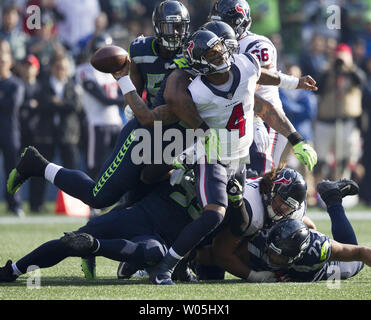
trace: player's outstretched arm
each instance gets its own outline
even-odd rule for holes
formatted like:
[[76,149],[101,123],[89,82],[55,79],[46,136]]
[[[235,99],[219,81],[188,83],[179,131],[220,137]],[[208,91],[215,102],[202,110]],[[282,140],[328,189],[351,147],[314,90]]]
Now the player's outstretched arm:
[[257,82],[258,84],[265,85],[272,85],[281,87],[287,89],[304,89],[313,91],[317,91],[316,82],[311,76],[307,75],[299,78],[278,72],[272,72],[262,67],[260,77]]
[[371,267],[371,249],[365,246],[346,244],[341,243],[331,239],[331,254],[329,260],[332,261],[343,261],[347,262],[354,261],[362,261],[367,265]]
[[317,162],[317,155],[314,149],[308,144],[304,140],[286,116],[283,111],[276,108],[270,103],[255,93],[254,112],[259,116],[271,127],[286,137],[293,146],[294,153],[300,162],[307,166],[307,168],[311,171]]
[[131,63],[129,58],[123,68],[117,72],[112,74],[115,79],[117,80],[121,90],[125,98],[126,102],[131,108],[141,125],[145,127],[153,126],[154,121],[162,121],[164,125],[172,124],[178,121],[178,119],[174,113],[170,109],[167,105],[162,105],[155,108],[153,110],[149,109],[147,105],[143,100],[138,94],[135,86],[128,75]]

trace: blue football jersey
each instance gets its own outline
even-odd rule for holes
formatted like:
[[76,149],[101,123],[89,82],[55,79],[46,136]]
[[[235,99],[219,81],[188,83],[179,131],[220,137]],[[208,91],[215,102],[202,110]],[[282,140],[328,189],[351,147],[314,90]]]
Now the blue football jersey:
[[250,262],[249,267],[257,271],[281,271],[288,275],[291,280],[299,282],[304,281],[316,281],[321,279],[317,276],[322,273],[322,269],[327,265],[331,252],[330,238],[328,236],[316,231],[310,229],[310,244],[303,254],[301,258],[296,261],[286,269],[281,270],[277,269],[272,270],[268,262],[268,257],[265,251],[265,245],[268,234],[268,230],[264,229],[265,230],[260,230],[256,236],[249,240],[248,249],[250,256]]
[[331,250],[330,239],[328,236],[314,230],[310,230],[310,243],[307,249],[304,253],[302,257],[289,267],[288,271],[286,272],[292,281],[314,281],[319,280],[317,276],[326,265],[331,254]]
[[170,59],[165,59],[159,56],[158,51],[158,45],[155,40],[155,37],[151,36],[147,37],[139,37],[132,42],[129,49],[129,53],[131,60],[135,62],[141,75],[143,76],[144,86],[147,92],[148,107],[155,107],[155,98],[161,86],[161,84],[165,78],[177,66],[174,64],[174,60],[183,58],[181,51]]

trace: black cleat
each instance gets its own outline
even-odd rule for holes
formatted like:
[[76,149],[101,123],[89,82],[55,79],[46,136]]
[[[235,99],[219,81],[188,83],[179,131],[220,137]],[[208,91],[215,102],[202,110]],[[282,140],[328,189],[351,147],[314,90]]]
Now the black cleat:
[[346,179],[340,179],[342,180],[333,181],[325,180],[317,185],[317,190],[320,195],[322,199],[326,204],[328,206],[335,203],[341,203],[343,198],[350,195],[356,195],[359,191],[359,187],[357,183],[352,180]]
[[16,167],[10,173],[7,182],[7,191],[11,194],[15,194],[23,183],[30,177],[43,177],[45,169],[49,162],[40,154],[36,148],[30,146],[25,148],[21,156],[21,159]]
[[0,282],[12,282],[14,281],[19,277],[13,274],[12,261],[10,260],[8,260],[4,267],[0,267]]
[[117,278],[120,279],[129,279],[138,271],[138,267],[128,262],[122,261],[124,262],[120,262],[117,272]]
[[61,238],[61,242],[67,247],[72,250],[75,254],[79,256],[84,257],[91,255],[97,248],[97,244],[95,239],[94,238],[94,237],[89,234],[85,233],[68,232]]

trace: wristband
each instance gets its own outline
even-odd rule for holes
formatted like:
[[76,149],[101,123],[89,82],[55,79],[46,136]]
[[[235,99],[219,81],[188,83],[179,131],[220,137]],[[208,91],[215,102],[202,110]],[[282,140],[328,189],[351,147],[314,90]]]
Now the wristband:
[[295,132],[290,134],[287,138],[288,140],[291,144],[293,146],[305,140],[304,139],[297,131]]
[[292,90],[297,88],[299,82],[299,78],[285,74],[284,74],[280,72],[278,74],[280,78],[280,83],[278,86],[278,87],[286,89],[292,89]]
[[136,91],[136,89],[131,80],[129,76],[128,75],[123,77],[122,77],[117,81],[120,88],[124,96],[125,95],[132,91]]

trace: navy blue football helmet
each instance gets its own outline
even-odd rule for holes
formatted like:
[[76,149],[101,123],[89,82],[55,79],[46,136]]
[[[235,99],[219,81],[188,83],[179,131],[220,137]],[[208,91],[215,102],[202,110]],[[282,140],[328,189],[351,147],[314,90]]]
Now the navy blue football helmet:
[[250,28],[252,20],[250,14],[250,8],[246,0],[217,0],[213,6],[209,15],[209,20],[214,21],[223,21],[229,24],[234,30],[238,39],[247,32]]
[[160,45],[171,51],[175,51],[181,48],[182,44],[189,34],[190,16],[187,8],[181,2],[172,0],[167,0],[160,3],[153,12],[152,17],[152,23],[153,23],[156,40]]
[[226,23],[222,21],[210,21],[201,26],[200,30],[208,30],[216,34],[218,37],[223,38],[231,53],[232,54],[238,53],[239,49],[239,44],[236,38],[236,35],[232,27]]
[[302,175],[298,172],[290,168],[283,168],[272,181],[273,183],[271,193],[267,197],[265,203],[267,206],[268,215],[273,221],[277,221],[283,218],[288,217],[293,213],[301,208],[306,198],[307,190],[307,185]]
[[[183,54],[189,66],[199,74],[206,75],[216,73],[222,73],[227,71],[231,68],[231,63],[229,60],[230,52],[223,38],[218,37],[215,33],[207,30],[197,30],[185,43],[183,47]],[[212,51],[210,50],[215,50],[214,54],[211,60],[207,60],[205,55]]]
[[293,263],[301,257],[310,244],[310,232],[307,226],[302,221],[294,219],[284,219],[275,224],[269,231],[266,243],[266,248],[269,259],[269,264],[273,267],[286,267]]

